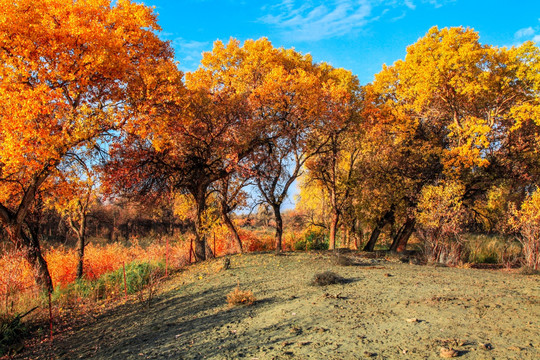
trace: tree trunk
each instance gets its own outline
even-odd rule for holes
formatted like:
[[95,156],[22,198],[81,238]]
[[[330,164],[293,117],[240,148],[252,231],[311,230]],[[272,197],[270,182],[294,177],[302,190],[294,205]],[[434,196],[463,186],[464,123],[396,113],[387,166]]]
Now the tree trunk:
[[374,247],[382,230],[387,223],[391,222],[394,216],[394,206],[392,206],[390,210],[385,213],[379,220],[376,225],[372,233],[368,242],[365,246],[363,250],[370,252],[374,251]]
[[206,251],[206,259],[213,258],[215,257],[215,255],[205,235],[205,241],[204,243]]
[[342,242],[343,242],[342,246],[346,248],[350,248],[349,244],[350,238],[350,228],[348,227],[342,222],[341,226],[342,238],[343,239]]
[[331,222],[330,227],[329,246],[329,250],[334,250],[336,246],[336,239],[337,227],[339,220],[339,214],[334,208],[333,210]]
[[225,224],[233,235],[233,240],[237,249],[238,253],[243,253],[243,248],[241,240],[234,224],[229,216],[229,208],[226,202],[222,201],[220,206],[222,218]]
[[76,275],[77,279],[82,279],[84,272],[84,258],[85,242],[85,238],[82,234],[78,238],[78,247],[77,252],[78,256],[77,273]]
[[38,239],[36,235],[32,233],[29,237],[23,232],[20,225],[15,224],[11,224],[5,227],[11,241],[15,244],[17,248],[21,248],[25,251],[23,255],[30,264],[34,270],[35,281],[37,286],[43,291],[48,293],[53,291],[53,284],[47,264],[43,257]]
[[206,243],[204,227],[202,223],[202,220],[205,207],[205,196],[199,196],[195,196],[196,206],[195,233],[195,245],[194,249],[195,261],[202,261],[206,260]]
[[[40,186],[47,178],[49,174],[49,165],[42,172],[34,178],[32,184],[25,191],[17,212],[14,213],[0,203],[0,222],[4,227],[9,239],[13,242],[16,248],[24,250],[24,257],[30,263],[34,270],[34,274],[36,283],[41,290],[51,293],[53,290],[53,285],[47,264],[44,258],[43,258],[37,233],[32,232],[31,227],[27,226],[28,236],[23,230],[23,226],[27,225],[25,222],[29,211],[36,198],[36,195]],[[51,167],[57,164],[50,164]]]
[[383,226],[386,224],[382,224],[379,222],[374,229],[371,234],[370,238],[368,242],[363,249],[363,251],[367,251],[371,252],[374,251],[374,247],[377,241]]
[[283,222],[280,210],[281,204],[273,204],[272,207],[274,211],[275,220],[276,222],[275,243],[275,249],[276,253],[278,253],[282,252],[282,242],[283,226]]
[[405,250],[408,241],[414,231],[416,220],[415,218],[407,218],[406,222],[400,229],[396,236],[395,236],[392,244],[389,251],[400,252]]
[[43,257],[39,244],[33,243],[30,247],[26,249],[25,256],[27,260],[31,265],[33,267],[36,274],[36,283],[41,290],[52,293],[54,288],[48,267],[47,263]]
[[68,216],[68,221],[69,225],[77,237],[77,249],[78,259],[76,275],[76,279],[82,279],[84,270],[84,252],[85,248],[87,217],[86,208],[82,205],[78,212],[78,214],[80,221],[78,224],[78,227],[72,216]]

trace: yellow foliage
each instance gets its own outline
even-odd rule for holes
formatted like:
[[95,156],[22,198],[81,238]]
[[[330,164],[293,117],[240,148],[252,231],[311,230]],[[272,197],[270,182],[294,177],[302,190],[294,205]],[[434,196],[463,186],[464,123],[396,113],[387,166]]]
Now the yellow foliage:
[[536,270],[540,269],[540,191],[536,190],[522,204],[519,210],[513,209],[513,213],[509,221],[515,230],[520,232],[521,236],[519,239],[522,245],[525,260],[525,264],[531,268]]
[[418,223],[427,228],[437,230],[442,235],[449,235],[459,233],[462,227],[464,219],[464,210],[462,202],[465,189],[464,185],[457,182],[449,182],[442,185],[432,186],[426,186],[422,189],[418,206],[418,215],[417,217]]

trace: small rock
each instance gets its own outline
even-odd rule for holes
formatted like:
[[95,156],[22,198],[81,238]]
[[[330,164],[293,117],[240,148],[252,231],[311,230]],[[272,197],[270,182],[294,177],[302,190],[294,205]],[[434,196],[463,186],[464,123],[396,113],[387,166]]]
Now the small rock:
[[409,318],[411,319],[406,319],[407,322],[412,323],[416,323],[420,322],[420,320],[416,318]]
[[364,354],[365,357],[373,357],[377,356],[377,353],[365,351]]
[[442,347],[440,350],[440,357],[445,358],[450,358],[457,357],[458,355],[458,351],[454,350],[456,349]]
[[302,333],[302,329],[300,327],[294,326],[290,329],[291,334],[298,335]]
[[493,349],[493,346],[489,343],[479,343],[479,348],[483,350],[489,350]]
[[230,269],[231,264],[230,263],[230,258],[225,258],[223,261],[222,266],[222,270],[226,270]]

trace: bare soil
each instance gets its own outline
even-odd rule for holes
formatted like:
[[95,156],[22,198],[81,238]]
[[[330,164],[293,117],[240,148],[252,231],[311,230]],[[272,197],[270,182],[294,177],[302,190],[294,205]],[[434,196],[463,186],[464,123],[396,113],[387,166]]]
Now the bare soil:
[[[397,258],[367,258],[359,253],[347,253],[339,260],[331,253],[306,253],[296,252],[278,256],[271,254],[251,254],[230,256],[230,269],[222,270],[223,258],[190,267],[170,279],[150,304],[136,300],[113,307],[93,320],[57,336],[52,346],[44,345],[28,350],[16,358],[47,359],[420,359],[441,359],[441,348],[454,349],[453,355],[463,359],[540,359],[540,276],[524,276],[515,271],[440,267],[403,263]],[[251,290],[257,300],[252,306],[229,306],[225,296],[238,285],[243,290]],[[324,286],[313,285],[314,276],[329,270],[345,279],[341,283]]]

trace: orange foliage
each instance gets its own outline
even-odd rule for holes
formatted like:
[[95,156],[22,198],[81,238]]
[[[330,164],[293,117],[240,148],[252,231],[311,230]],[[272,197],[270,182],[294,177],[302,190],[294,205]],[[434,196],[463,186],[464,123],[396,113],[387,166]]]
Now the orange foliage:
[[240,228],[238,231],[239,235],[244,247],[248,252],[265,251],[274,249],[274,240],[273,236],[265,236],[262,234],[257,234],[253,231],[248,230]]
[[[167,251],[169,268],[178,268],[186,264],[189,248],[189,243],[183,242],[171,242],[167,248],[165,238],[161,240],[145,248],[139,245],[138,241],[134,240],[131,246],[127,247],[118,243],[103,245],[90,244],[86,247],[84,268],[85,278],[92,280],[96,279],[106,273],[120,268],[122,264],[135,261],[148,262],[164,262]],[[31,267],[18,252],[9,252],[0,257],[0,271],[3,275],[0,279],[0,294],[1,298],[32,288],[34,284],[34,275]],[[59,247],[50,249],[45,253],[45,258],[48,264],[54,285],[62,287],[76,280],[77,255],[75,250]],[[225,253],[225,247],[221,243],[218,252]]]
[[14,293],[19,291],[23,291],[33,286],[34,282],[34,276],[31,268],[21,255],[20,252],[15,251],[13,252],[7,253],[0,257],[0,275],[0,294],[5,295]]

